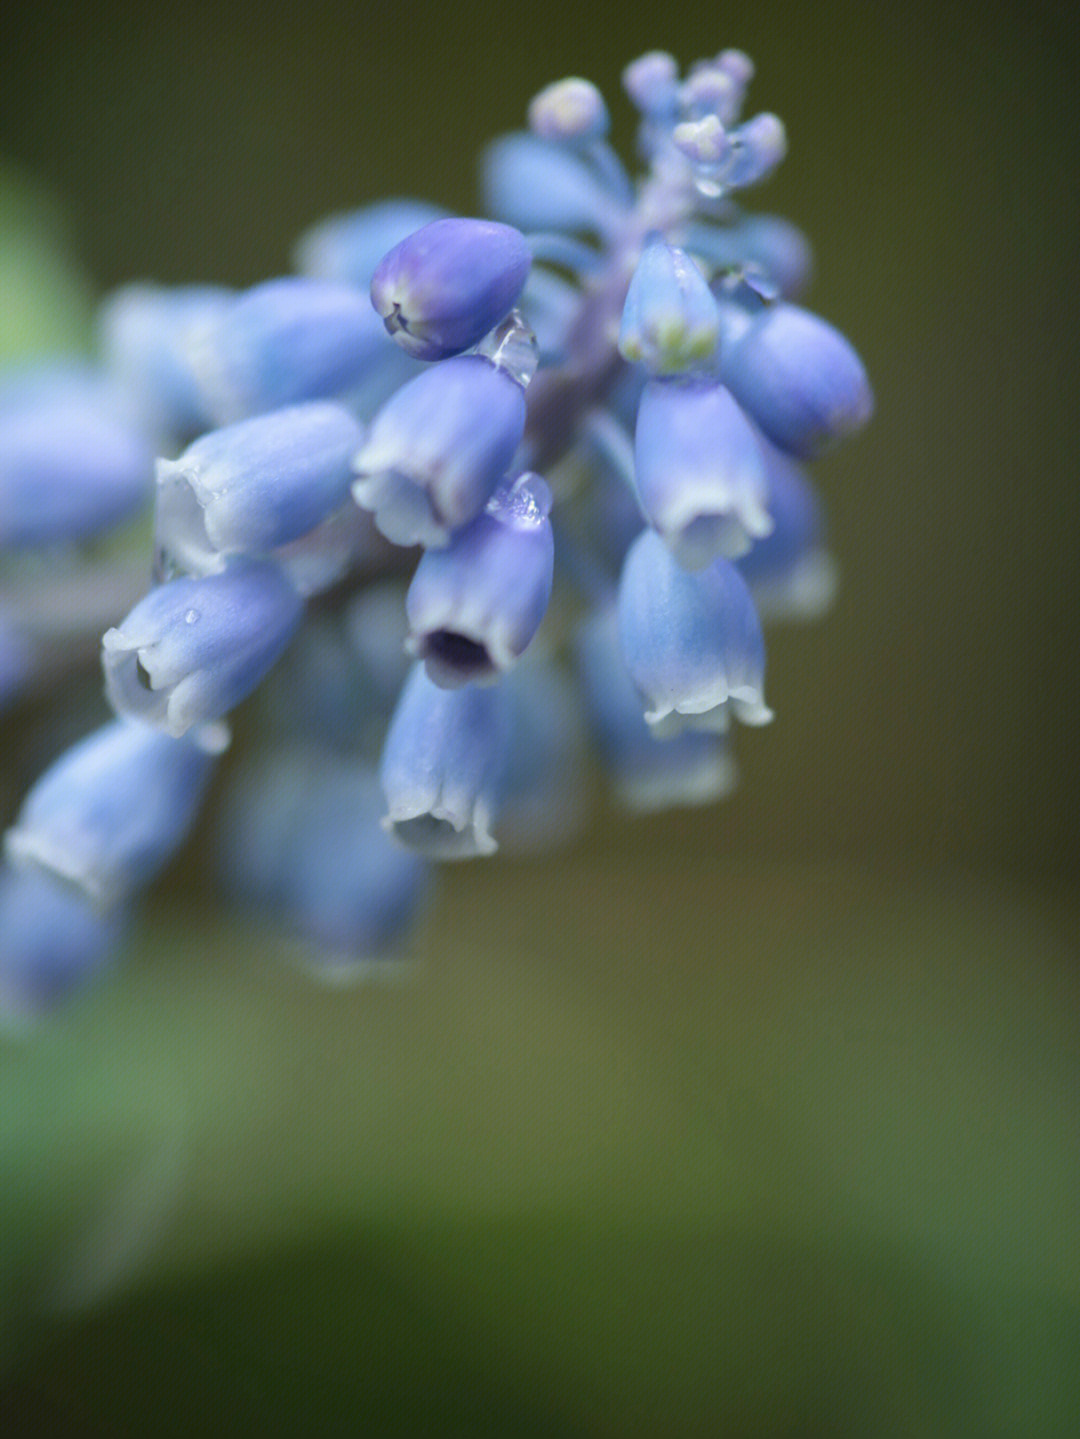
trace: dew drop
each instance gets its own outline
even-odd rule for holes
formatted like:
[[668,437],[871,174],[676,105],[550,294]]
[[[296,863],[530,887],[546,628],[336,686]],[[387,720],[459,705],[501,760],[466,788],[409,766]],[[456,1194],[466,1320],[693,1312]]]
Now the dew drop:
[[539,360],[539,349],[535,334],[521,313],[515,308],[506,319],[483,339],[477,348],[478,353],[491,361],[496,368],[504,372],[524,389],[528,386],[537,368]]
[[193,625],[197,623],[200,618],[200,612],[195,609],[189,609],[185,614],[184,618],[186,625]]

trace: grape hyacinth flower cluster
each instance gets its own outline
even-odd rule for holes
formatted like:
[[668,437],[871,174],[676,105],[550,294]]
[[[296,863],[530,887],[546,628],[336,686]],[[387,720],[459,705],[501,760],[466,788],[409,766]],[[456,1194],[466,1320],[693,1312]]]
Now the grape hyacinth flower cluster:
[[[181,847],[220,766],[216,881],[224,894],[268,918],[315,972],[334,979],[381,971],[400,952],[439,862],[558,843],[583,822],[591,737],[614,798],[634,811],[711,802],[734,784],[731,723],[766,724],[763,621],[819,614],[834,586],[819,504],[804,467],[869,419],[873,401],[864,369],[847,339],[797,302],[810,276],[809,246],[790,222],[742,206],[785,155],[785,130],[775,115],[741,116],[753,66],[732,49],[680,73],[672,56],[651,52],[626,68],[623,84],[638,113],[642,174],[632,177],[608,142],[608,110],[597,88],[577,77],[548,86],[528,106],[528,130],[495,141],[481,166],[488,219],[456,217],[419,200],[392,200],[323,221],[298,242],[295,273],[249,288],[127,286],[100,307],[98,357],[0,377],[0,703],[12,704],[55,672],[42,663],[41,595],[66,622],[70,653],[85,633],[98,632],[111,720],[59,756],[30,789],[7,833],[0,883],[0,1013],[31,1018],[78,991],[107,966],[138,897]],[[152,504],[154,546],[145,593],[131,592],[129,549],[107,537]]]

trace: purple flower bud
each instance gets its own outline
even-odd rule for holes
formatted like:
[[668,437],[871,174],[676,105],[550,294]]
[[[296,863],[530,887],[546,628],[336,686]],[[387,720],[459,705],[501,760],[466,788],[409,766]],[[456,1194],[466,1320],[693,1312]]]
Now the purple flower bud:
[[221,741],[220,733],[210,729],[196,738],[175,739],[143,724],[122,719],[107,724],[64,753],[32,787],[6,840],[7,857],[15,865],[40,869],[73,885],[102,910],[110,908],[149,882],[182,843],[197,811]]
[[553,83],[538,93],[530,103],[528,114],[530,130],[542,139],[558,142],[577,142],[601,139],[607,134],[610,121],[605,103],[598,89],[589,81],[574,77]]
[[193,443],[177,460],[158,460],[157,543],[179,567],[195,574],[219,572],[230,554],[265,555],[307,533],[348,500],[352,459],[363,433],[349,413],[335,404],[314,402],[265,414],[210,433]]
[[731,147],[731,159],[725,171],[724,181],[730,188],[741,188],[754,184],[767,177],[783,159],[787,152],[786,132],[783,123],[777,116],[761,112],[730,133]]
[[394,394],[376,416],[353,464],[360,477],[352,486],[355,502],[374,513],[377,528],[396,544],[446,545],[452,531],[478,515],[506,473],[524,433],[526,410],[523,390],[510,376],[481,357],[465,355],[424,371]]
[[523,235],[509,226],[478,219],[448,218],[428,224],[395,246],[378,265],[371,283],[371,301],[390,334],[408,353],[421,360],[437,360],[458,354],[474,345],[510,311],[524,287],[532,257]]
[[635,480],[643,512],[684,569],[699,569],[721,556],[733,557],[746,552],[753,540],[768,534],[772,524],[765,506],[766,485],[763,461],[753,428],[728,391],[714,381],[652,381],[647,385],[639,407],[635,439]]
[[652,374],[677,375],[700,366],[714,354],[718,335],[717,303],[695,262],[682,250],[657,239],[646,247],[632,277],[622,314],[618,349],[625,360],[643,363]]
[[272,563],[242,560],[232,562],[223,573],[199,578],[177,578],[154,589],[139,602],[120,626],[106,631],[102,643],[106,693],[117,713],[145,721],[179,737],[192,726],[222,717],[254,689],[284,649],[301,618],[303,602],[278,567]]
[[841,438],[860,429],[873,413],[873,396],[862,362],[848,341],[837,330],[813,314],[783,302],[761,311],[730,345],[721,344],[721,378],[770,440],[783,450],[804,460],[816,457]]
[[554,548],[549,514],[551,493],[539,475],[522,475],[513,485],[498,490],[482,514],[454,534],[447,548],[428,550],[421,560],[408,591],[406,606],[411,629],[409,651],[424,661],[428,677],[442,687],[453,688],[469,682],[491,683],[517,660],[530,643],[546,611],[552,589]]
[[655,532],[647,531],[631,547],[623,567],[618,600],[620,637],[624,658],[645,704],[645,718],[658,738],[676,734],[687,728],[723,732],[733,712],[744,724],[766,724],[773,716],[763,701],[764,644],[760,626],[747,586],[733,565],[721,559],[693,575],[681,569]]
[[85,899],[66,886],[41,873],[2,869],[0,877],[0,1026],[33,1023],[97,980],[107,968],[120,941],[123,925],[120,914],[102,916]]
[[463,859],[492,853],[499,847],[490,830],[497,810],[509,751],[509,705],[502,687],[465,686],[454,690],[441,689],[427,678],[422,665],[417,665],[405,686],[392,719],[384,747],[380,775],[389,810],[383,824],[403,844],[435,860]]
[[737,116],[743,97],[743,89],[729,72],[715,63],[705,62],[694,68],[679,90],[680,104],[685,114],[692,119],[715,117],[723,127],[731,124]]
[[751,58],[741,50],[730,48],[721,52],[716,58],[715,65],[729,76],[739,92],[740,100],[749,86],[755,74],[755,67]]
[[653,51],[643,55],[625,67],[622,76],[623,86],[631,101],[643,115],[652,118],[661,118],[676,114],[679,94],[678,66],[674,58],[666,52]]

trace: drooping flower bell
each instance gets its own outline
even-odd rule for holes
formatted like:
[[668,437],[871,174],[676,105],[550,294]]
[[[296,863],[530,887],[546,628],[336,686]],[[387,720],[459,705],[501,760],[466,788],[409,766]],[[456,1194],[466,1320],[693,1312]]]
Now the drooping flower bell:
[[352,457],[361,440],[362,429],[344,408],[323,401],[283,409],[213,431],[196,441],[177,459],[157,461],[157,545],[173,564],[192,574],[220,573],[230,555],[265,556],[308,533],[348,499]]
[[388,807],[385,824],[398,841],[436,861],[467,858],[493,853],[499,847],[493,831],[509,749],[509,709],[502,688],[468,685],[453,689],[440,688],[429,679],[422,664],[417,664],[406,684],[390,724],[382,756],[380,776]]
[[773,525],[766,509],[766,470],[752,426],[727,389],[710,379],[669,381],[653,380],[645,387],[638,410],[634,451],[637,491],[645,515],[683,568],[698,570],[720,556],[735,558],[770,531]]
[[99,309],[98,330],[103,363],[123,391],[136,418],[161,445],[170,446],[207,430],[214,421],[192,365],[190,350],[200,335],[211,329],[234,298],[234,293],[220,286],[184,286],[172,288],[143,284],[124,286],[108,297]]
[[733,714],[745,724],[763,725],[773,718],[763,699],[764,643],[761,628],[746,584],[732,563],[721,559],[692,574],[681,568],[656,534],[648,530],[632,545],[624,564],[619,594],[619,623],[623,656],[643,699],[645,719],[659,737],[676,734],[687,728],[724,732]]
[[384,333],[365,296],[352,285],[304,277],[288,277],[262,283],[231,300],[189,338],[190,359],[206,407],[218,424],[228,424],[286,406],[311,400],[341,398],[360,388],[385,361],[389,348]]
[[124,930],[125,914],[119,910],[105,915],[77,891],[42,872],[0,866],[0,1029],[29,1025],[61,1006],[102,976],[113,961]]
[[410,650],[425,662],[427,674],[436,684],[450,688],[469,682],[493,682],[517,660],[531,641],[547,609],[553,581],[554,549],[550,520],[551,494],[541,477],[527,474],[497,491],[481,514],[454,534],[448,547],[425,551],[405,599],[411,629]]
[[452,532],[480,513],[505,475],[524,434],[526,411],[523,389],[512,376],[480,356],[462,356],[431,367],[401,388],[378,412],[353,462],[358,475],[351,489],[356,502],[373,513],[379,530],[397,545],[446,546]]
[[101,644],[107,695],[117,713],[155,725],[177,738],[195,725],[222,718],[259,684],[288,643],[301,618],[304,603],[283,573],[274,563],[239,559],[229,564],[222,573],[195,578],[177,578],[150,591],[118,626],[106,631]]
[[335,983],[367,977],[395,959],[427,893],[431,868],[422,857],[396,843],[380,823],[385,807],[376,775],[349,756],[328,754],[309,748],[271,754],[242,772],[227,809],[222,863],[226,880],[246,900],[261,907],[312,974]]

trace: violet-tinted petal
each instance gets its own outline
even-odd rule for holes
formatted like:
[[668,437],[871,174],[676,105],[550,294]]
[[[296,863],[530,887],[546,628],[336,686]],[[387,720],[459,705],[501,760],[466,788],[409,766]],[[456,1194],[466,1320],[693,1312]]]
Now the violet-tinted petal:
[[411,356],[428,361],[450,357],[473,346],[508,314],[524,287],[532,257],[523,235],[511,226],[479,219],[449,218],[433,221],[393,247],[377,267],[371,283],[371,301],[392,336]]

